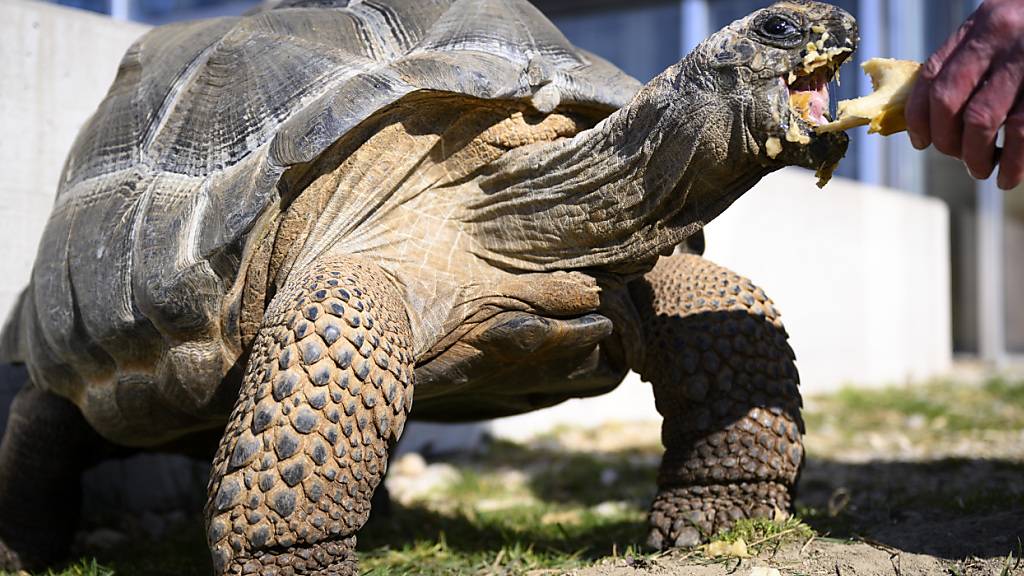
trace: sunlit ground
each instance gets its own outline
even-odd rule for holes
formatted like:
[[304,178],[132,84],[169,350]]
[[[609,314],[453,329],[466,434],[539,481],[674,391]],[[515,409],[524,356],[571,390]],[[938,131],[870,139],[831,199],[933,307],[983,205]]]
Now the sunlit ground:
[[[359,537],[361,570],[367,574],[558,574],[579,569],[585,574],[624,574],[659,569],[688,574],[679,566],[721,564],[726,573],[747,562],[773,564],[777,553],[783,574],[858,574],[857,561],[869,563],[861,548],[880,553],[897,567],[903,553],[904,573],[913,573],[913,562],[931,561],[944,574],[1023,574],[1018,538],[1024,535],[1024,382],[995,379],[979,384],[948,381],[871,391],[849,389],[832,395],[807,399],[808,462],[801,481],[797,517],[770,522],[749,522],[714,539],[727,543],[741,542],[760,559],[711,558],[707,549],[658,555],[644,549],[646,508],[654,494],[654,480],[661,451],[657,424],[617,424],[589,430],[566,428],[541,437],[526,445],[495,440],[478,453],[428,461],[413,453],[393,462],[388,481],[392,499],[389,511],[377,510]],[[159,541],[127,538],[81,538],[77,553],[83,560],[54,574],[62,576],[209,574],[210,570],[200,519],[193,517],[171,530]],[[117,534],[117,528],[95,526],[91,530]]]

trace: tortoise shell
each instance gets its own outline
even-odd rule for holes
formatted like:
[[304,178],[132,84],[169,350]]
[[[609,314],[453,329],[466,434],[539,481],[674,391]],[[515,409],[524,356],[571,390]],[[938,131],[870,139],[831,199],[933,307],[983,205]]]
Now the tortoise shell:
[[[641,84],[605,61],[574,46],[526,0],[335,1],[288,2],[250,15],[168,25],[149,31],[126,53],[108,95],[81,131],[66,162],[53,210],[46,226],[29,287],[20,302],[16,359],[28,362],[36,384],[88,405],[90,396],[120,394],[133,387],[175,386],[165,392],[190,414],[209,403],[214,386],[243,355],[236,312],[228,297],[244,271],[247,237],[261,216],[282,200],[283,175],[293,166],[309,163],[362,122],[413,92],[455,93],[482,99],[526,100],[541,112],[563,109],[585,110],[597,119],[626,104]],[[106,415],[92,414],[94,425]]]

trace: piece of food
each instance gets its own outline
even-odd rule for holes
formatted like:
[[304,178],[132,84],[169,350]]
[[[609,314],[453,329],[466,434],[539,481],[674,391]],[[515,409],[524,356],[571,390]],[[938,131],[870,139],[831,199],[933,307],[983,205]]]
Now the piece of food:
[[814,128],[819,133],[843,131],[858,126],[869,125],[869,133],[878,133],[886,136],[906,130],[904,111],[906,102],[919,72],[920,64],[916,62],[883,58],[874,58],[863,63],[862,68],[871,77],[874,92],[868,96],[839,102],[837,120]]
[[[813,27],[811,31],[821,35],[819,39],[806,44],[801,64],[788,75],[784,80],[789,92],[789,106],[794,116],[813,129],[829,123],[830,93],[828,83],[838,80],[839,67],[853,49],[853,44],[847,39],[842,46],[837,43],[828,44],[832,36],[824,27]],[[794,121],[789,123],[786,131],[783,135],[785,141],[805,146],[811,143],[810,133],[799,123]],[[818,186],[823,187],[830,179],[838,164],[839,157],[833,160],[822,164],[817,168]],[[769,139],[766,145],[766,151],[770,158],[776,158],[782,151],[781,141]]]
[[[852,50],[848,47],[826,46],[825,42],[829,37],[827,30],[817,42],[808,42],[805,48],[806,53],[801,68],[790,73],[786,83],[790,92],[790,107],[801,119],[813,126],[826,125],[828,120],[830,96],[828,85],[833,79],[838,79],[838,68],[845,58]],[[800,130],[791,125],[791,134],[787,134],[787,141],[806,144],[810,139],[796,137]]]

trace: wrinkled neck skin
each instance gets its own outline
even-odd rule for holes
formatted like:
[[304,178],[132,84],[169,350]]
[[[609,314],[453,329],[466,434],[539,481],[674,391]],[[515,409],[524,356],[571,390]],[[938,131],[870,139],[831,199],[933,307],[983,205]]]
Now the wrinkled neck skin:
[[706,50],[699,49],[644,86],[629,104],[592,128],[570,139],[514,150],[493,165],[487,175],[478,182],[480,195],[469,204],[465,220],[477,242],[478,256],[504,268],[537,271],[580,269],[600,269],[618,273],[643,273],[659,255],[669,254],[675,246],[697,231],[775,168],[757,160],[758,146],[749,130],[752,115],[749,100],[723,82],[735,85],[735,72],[711,68]]

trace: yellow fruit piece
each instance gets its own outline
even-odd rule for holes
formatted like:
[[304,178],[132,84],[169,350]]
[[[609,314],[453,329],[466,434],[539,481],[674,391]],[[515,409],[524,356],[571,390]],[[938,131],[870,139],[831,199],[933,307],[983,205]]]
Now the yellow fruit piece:
[[731,543],[723,541],[716,541],[709,543],[706,547],[706,555],[711,558],[723,557],[746,558],[750,557],[745,541],[741,538]]
[[842,131],[858,126],[869,125],[869,133],[878,133],[886,136],[906,130],[905,115],[905,105],[919,72],[920,64],[916,62],[882,58],[874,58],[863,63],[862,68],[871,78],[874,92],[868,96],[839,102],[836,121],[815,128],[816,132],[821,133]]
[[806,121],[811,122],[810,115],[810,100],[812,96],[812,92],[798,92],[790,96],[790,100],[791,108],[798,113],[799,116]]

